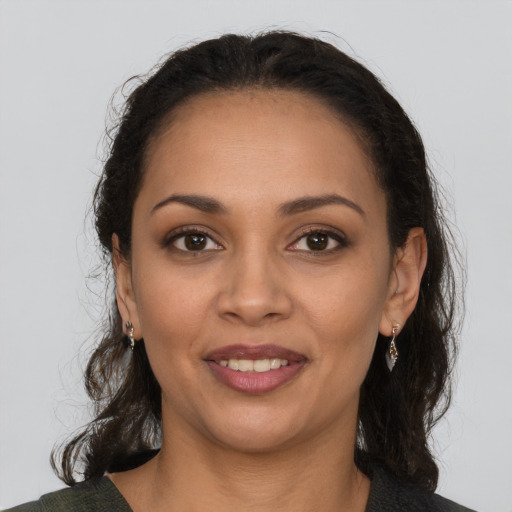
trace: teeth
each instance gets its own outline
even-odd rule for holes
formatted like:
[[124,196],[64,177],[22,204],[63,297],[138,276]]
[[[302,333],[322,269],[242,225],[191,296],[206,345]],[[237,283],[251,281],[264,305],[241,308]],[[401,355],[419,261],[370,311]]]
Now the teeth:
[[238,370],[242,372],[245,372],[254,371],[254,361],[252,360],[245,360],[241,359],[243,360],[238,360]]
[[255,372],[265,372],[269,371],[271,367],[270,364],[270,360],[268,359],[264,359],[262,360],[258,360],[254,361],[253,368]]
[[276,369],[280,368],[281,364],[281,360],[278,358],[274,358],[270,359],[270,369]]
[[221,360],[217,362],[224,367],[228,367],[233,370],[244,372],[257,372],[261,373],[278,369],[283,366],[287,366],[289,364],[288,360],[276,358],[269,359],[252,360],[238,359]]

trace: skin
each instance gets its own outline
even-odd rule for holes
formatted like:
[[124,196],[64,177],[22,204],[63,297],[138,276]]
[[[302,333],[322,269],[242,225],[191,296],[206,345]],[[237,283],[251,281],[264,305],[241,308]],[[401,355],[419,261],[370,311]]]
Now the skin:
[[[369,367],[378,333],[390,336],[393,325],[402,326],[414,308],[426,259],[426,243],[422,229],[412,229],[405,246],[392,253],[387,236],[385,195],[375,180],[371,163],[353,132],[318,99],[287,91],[245,91],[204,95],[193,99],[173,112],[172,122],[149,144],[143,184],[134,206],[131,258],[127,259],[116,249],[114,253],[119,308],[124,321],[132,322],[136,339],[144,337],[150,363],[162,389],[162,450],[152,461],[134,470],[110,476],[134,510],[304,510],[364,510],[371,484],[353,463],[360,387]],[[293,379],[277,389],[256,396],[238,392],[219,382],[203,360],[210,351],[235,343],[280,345],[303,354],[308,361]],[[337,194],[353,203],[334,203],[283,214],[281,205],[306,197],[324,197]],[[174,200],[155,208],[173,194],[208,196],[222,205],[223,212],[207,212]],[[206,232],[204,250],[187,251],[183,228]],[[308,244],[307,231],[327,234],[327,248],[314,251]]]

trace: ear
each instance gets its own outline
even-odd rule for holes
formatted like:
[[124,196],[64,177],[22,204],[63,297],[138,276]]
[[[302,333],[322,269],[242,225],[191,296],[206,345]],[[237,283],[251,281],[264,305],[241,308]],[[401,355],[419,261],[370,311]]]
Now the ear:
[[410,230],[405,245],[397,250],[394,257],[393,266],[389,282],[388,295],[379,326],[379,332],[386,336],[391,336],[393,326],[399,326],[398,331],[402,330],[404,324],[415,308],[419,295],[421,280],[427,263],[427,241],[423,229],[418,227]]
[[117,305],[123,321],[123,331],[128,335],[128,330],[125,323],[130,322],[134,329],[134,336],[136,340],[142,337],[136,301],[132,283],[131,266],[130,262],[126,259],[120,249],[119,237],[114,233],[112,237],[112,244],[113,248],[112,255],[112,261],[115,274],[116,288],[116,297]]

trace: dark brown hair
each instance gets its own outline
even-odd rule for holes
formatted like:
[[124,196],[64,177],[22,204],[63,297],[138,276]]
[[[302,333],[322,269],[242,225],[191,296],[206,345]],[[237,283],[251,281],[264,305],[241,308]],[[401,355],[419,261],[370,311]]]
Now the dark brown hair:
[[[431,428],[446,409],[450,395],[449,377],[454,351],[454,332],[456,305],[456,283],[449,248],[451,239],[438,202],[433,179],[429,172],[421,138],[403,109],[369,70],[333,46],[320,40],[288,32],[275,31],[253,36],[225,35],[173,53],[129,95],[110,145],[109,155],[95,193],[94,208],[97,231],[107,266],[111,260],[113,232],[119,236],[121,252],[130,257],[132,210],[144,176],[144,155],[151,137],[168,122],[168,114],[186,100],[207,92],[260,88],[299,91],[322,100],[356,131],[373,161],[376,177],[387,198],[389,240],[393,250],[404,245],[410,228],[423,227],[428,245],[428,261],[417,305],[399,337],[400,359],[391,375],[385,364],[386,339],[379,339],[370,368],[361,390],[358,440],[354,459],[363,471],[370,472],[373,464],[385,465],[398,479],[431,489],[437,486],[438,470],[428,444]],[[142,339],[130,358],[118,309],[113,300],[107,328],[89,362],[85,377],[86,389],[94,403],[96,416],[63,450],[58,464],[53,454],[54,467],[66,483],[73,485],[78,471],[86,479],[99,477],[106,471],[117,471],[141,465],[159,447],[161,432],[161,391],[151,369]]]

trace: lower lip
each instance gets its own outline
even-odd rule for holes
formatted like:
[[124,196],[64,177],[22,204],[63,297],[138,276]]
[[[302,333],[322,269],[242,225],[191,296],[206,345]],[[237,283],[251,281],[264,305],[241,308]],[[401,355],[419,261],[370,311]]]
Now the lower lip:
[[222,383],[228,387],[236,391],[248,394],[263,394],[274,390],[282,386],[294,378],[297,374],[304,366],[305,362],[293,363],[279,368],[265,372],[243,372],[224,367],[213,361],[206,361],[214,376]]

